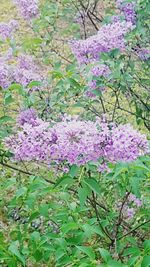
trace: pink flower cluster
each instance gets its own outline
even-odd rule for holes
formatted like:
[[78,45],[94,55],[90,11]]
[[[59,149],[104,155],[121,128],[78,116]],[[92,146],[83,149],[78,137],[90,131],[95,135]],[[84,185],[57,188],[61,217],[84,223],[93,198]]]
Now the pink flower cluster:
[[98,161],[101,157],[107,161],[130,161],[134,160],[139,156],[147,152],[148,148],[148,144],[145,136],[141,134],[128,125],[108,127],[110,126],[103,122],[95,121],[97,122],[87,121],[83,121],[76,118],[66,118],[62,121],[57,123],[50,127],[50,124],[39,119],[33,117],[34,122],[30,119],[28,124],[21,121],[22,126],[22,130],[15,135],[11,136],[5,140],[7,146],[14,154],[16,160],[30,160],[45,161],[49,164],[54,163],[58,164],[63,163],[82,165],[90,161]]
[[25,19],[29,20],[37,16],[39,12],[38,3],[39,5],[39,0],[14,0],[14,2],[19,9],[21,13],[21,14]]
[[0,39],[3,41],[7,40],[7,39],[12,37],[13,34],[18,27],[18,24],[16,20],[12,20],[8,23],[0,23]]
[[71,47],[73,52],[77,59],[79,64],[86,64],[90,62],[97,61],[100,59],[100,54],[103,52],[108,52],[112,50],[117,48],[121,50],[124,50],[125,46],[125,40],[124,38],[126,33],[133,29],[133,26],[131,22],[122,21],[118,21],[106,25],[106,24],[102,26],[96,35],[90,37],[85,40],[81,40],[77,41],[77,40],[71,42]]

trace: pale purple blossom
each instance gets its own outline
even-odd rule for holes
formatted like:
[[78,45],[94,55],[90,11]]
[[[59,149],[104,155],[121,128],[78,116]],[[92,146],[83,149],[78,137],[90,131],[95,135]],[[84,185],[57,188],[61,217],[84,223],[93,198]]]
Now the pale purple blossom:
[[135,130],[134,130],[130,124],[126,124],[128,125],[120,125],[117,127],[113,127],[111,131],[111,136],[110,140],[106,146],[106,150],[107,158],[111,161],[131,161],[135,160],[139,156],[143,155],[145,151],[148,151],[148,144],[145,135],[143,135]]
[[142,205],[142,200],[141,200],[134,195],[135,194],[130,193],[123,206],[122,208],[122,203],[120,200],[117,204],[117,208],[122,209],[122,214],[125,219],[129,220],[133,219],[134,215],[138,212],[139,209]]
[[22,16],[27,20],[29,20],[35,17],[39,14],[39,9],[38,4],[39,6],[39,0],[14,0],[14,2],[19,10]]
[[146,60],[150,59],[150,48],[138,48],[136,51],[136,53],[141,60]]
[[141,134],[128,125],[114,126],[110,127],[107,123],[103,122],[82,121],[76,118],[64,118],[64,120],[53,125],[53,126],[48,123],[38,119],[35,120],[33,125],[28,123],[22,124],[22,130],[17,132],[17,134],[6,139],[6,144],[14,154],[16,160],[32,160],[45,161],[49,164],[54,163],[58,165],[63,162],[71,165],[75,164],[80,166],[90,161],[94,161],[97,162],[102,156],[103,160],[114,162],[119,161],[132,161],[142,154],[146,153],[148,148],[148,144],[145,136]]
[[[39,87],[40,83],[44,80],[40,72],[40,70],[35,63],[31,57],[27,55],[21,55],[16,58],[14,58],[13,57],[13,53],[12,49],[9,49],[0,59],[0,86],[5,89],[6,88],[12,83],[18,83],[22,85],[27,88],[30,83],[34,81],[39,82],[39,85],[34,86],[32,89],[35,90],[39,89]],[[13,59],[14,59],[14,63],[13,60]]]
[[99,65],[98,63],[93,66],[90,70],[90,74],[89,72],[88,76],[92,74],[93,75],[93,79],[89,82],[88,83],[89,88],[91,89],[86,92],[86,96],[91,97],[95,97],[96,95],[91,91],[97,89],[98,90],[102,92],[106,89],[105,88],[104,86],[99,86],[98,84],[98,80],[94,79],[96,78],[94,77],[99,78],[97,77],[102,78],[100,77],[108,78],[108,77],[111,72],[108,66],[107,65],[100,62],[99,61]]
[[18,27],[18,25],[17,21],[13,20],[12,20],[8,23],[3,23],[5,22],[0,23],[0,38],[3,42],[4,41],[12,37],[13,34]]
[[0,57],[0,88],[1,86],[4,90],[5,89],[10,86],[12,82],[12,78],[11,71],[9,66],[2,57],[1,59]]
[[98,64],[93,67],[92,66],[91,72],[94,76],[98,77],[102,76],[105,77],[109,77],[107,76],[111,73],[109,68],[106,64],[100,63]]
[[136,212],[134,208],[127,208],[126,212],[128,219],[129,219],[133,218]]
[[33,126],[37,125],[37,116],[38,118],[36,110],[32,108],[28,108],[28,109],[21,111],[17,118],[18,125],[21,126],[22,126],[26,123],[27,123]]
[[133,29],[133,26],[131,22],[122,21],[116,21],[118,22],[111,23],[106,25],[106,24],[102,26],[96,35],[90,37],[85,40],[78,40],[80,41],[75,40],[70,42],[71,47],[74,54],[79,64],[86,64],[90,62],[98,61],[102,52],[108,52],[114,49],[117,49],[124,50],[126,45],[124,36],[125,37],[126,33]]
[[124,16],[126,21],[129,22],[133,23],[134,25],[136,22],[136,16],[135,7],[135,3],[134,1],[130,2],[129,2],[122,0],[117,0],[116,2],[117,6],[120,10],[121,12]]
[[111,22],[114,23],[121,21],[120,20],[120,16],[118,15],[115,15],[111,16]]
[[42,80],[42,78],[40,74],[39,75],[39,70],[31,57],[27,55],[20,55],[17,60],[17,63],[14,69],[13,76],[13,78],[15,82],[20,84],[26,87],[28,86],[30,82],[35,81],[41,82]]
[[135,206],[140,207],[142,206],[142,201],[133,194],[130,194],[129,199],[129,201],[133,202],[135,205]]

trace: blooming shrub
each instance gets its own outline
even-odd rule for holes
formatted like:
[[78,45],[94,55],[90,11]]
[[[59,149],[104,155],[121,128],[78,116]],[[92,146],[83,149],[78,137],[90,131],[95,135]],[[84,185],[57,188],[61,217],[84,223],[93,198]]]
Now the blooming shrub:
[[[25,266],[62,267],[148,267],[150,260],[149,223],[149,182],[150,164],[148,143],[150,124],[149,113],[150,109],[149,102],[149,0],[132,1],[128,0],[101,1],[93,0],[89,1],[51,0],[13,0],[12,12],[17,9],[18,21],[25,20],[21,27],[14,21],[0,24],[0,42],[1,46],[0,65],[0,164],[1,176],[0,203],[1,211],[0,234],[0,266],[17,267]],[[25,26],[26,34],[20,33]],[[18,26],[18,31],[13,35]]]

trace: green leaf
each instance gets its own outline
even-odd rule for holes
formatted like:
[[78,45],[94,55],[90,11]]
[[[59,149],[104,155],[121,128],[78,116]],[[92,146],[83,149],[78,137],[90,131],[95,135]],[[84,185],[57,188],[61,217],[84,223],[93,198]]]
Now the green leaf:
[[49,215],[49,205],[47,204],[41,204],[39,210],[40,214],[45,217],[48,217]]
[[18,191],[17,189],[16,196],[18,198],[21,196],[25,195],[27,191],[27,188],[25,187],[20,188]]
[[143,259],[142,264],[141,262],[141,267],[150,267],[150,256],[145,256]]
[[78,169],[79,169],[77,165],[72,165],[70,170],[69,173],[72,178],[73,178],[77,175]]
[[149,252],[150,250],[150,240],[145,240],[144,243],[144,248],[145,252]]
[[31,233],[30,237],[32,241],[36,242],[40,241],[40,233],[36,231],[32,232],[34,233]]
[[77,224],[74,222],[70,222],[66,224],[61,227],[62,232],[65,234],[72,230],[78,229],[79,228]]
[[12,242],[8,249],[10,252],[18,258],[21,263],[22,261],[23,266],[25,266],[25,260],[24,256],[20,253],[18,248],[19,244],[19,242],[17,241],[13,241],[15,242]]
[[99,195],[101,194],[101,192],[98,182],[93,178],[87,178],[89,179],[85,179],[83,182],[88,185],[89,188],[93,190],[93,191]]
[[41,86],[42,83],[39,81],[33,81],[28,84],[28,88],[31,88]]
[[110,254],[106,249],[101,248],[99,249],[101,256],[106,263],[111,259],[111,255]]
[[4,103],[5,105],[9,105],[10,103],[14,102],[14,98],[13,100],[12,96],[10,92],[7,92],[5,95],[4,99]]
[[129,259],[128,263],[129,267],[132,267],[134,263],[135,264],[137,262],[138,258],[137,256],[135,257],[133,257]]
[[120,164],[122,163],[118,164],[118,165],[117,167],[116,165],[115,172],[112,178],[114,179],[119,176],[120,176],[121,173],[127,170],[127,164],[122,164],[124,163]]
[[139,248],[137,247],[129,247],[131,248],[127,248],[125,251],[123,255],[126,256],[131,255],[135,256],[139,256],[140,254],[141,253]]
[[79,187],[78,191],[79,199],[81,207],[83,207],[89,194],[89,192],[86,187],[81,188],[83,187]]
[[36,250],[33,254],[33,256],[38,263],[43,257],[43,255],[41,251],[40,250]]
[[64,176],[59,179],[57,181],[54,186],[54,188],[58,187],[59,186],[68,186],[73,184],[74,183],[74,179],[71,179],[73,178],[66,176]]
[[64,250],[60,248],[58,248],[55,253],[56,260],[58,261],[60,259],[66,254]]
[[91,91],[93,92],[92,93],[97,96],[101,96],[102,94],[102,92],[100,90],[96,89]]
[[11,84],[8,88],[8,90],[12,91],[11,90],[13,91],[14,90],[21,90],[22,89],[22,85],[21,85],[17,83],[13,83],[15,84]]
[[0,123],[4,123],[10,121],[14,121],[14,119],[12,117],[8,116],[3,116],[1,117],[0,118]]
[[131,177],[130,182],[132,189],[132,193],[133,193],[138,197],[140,197],[140,179],[137,177]]
[[95,258],[95,254],[92,248],[91,247],[81,246],[76,246],[78,250],[82,251],[82,252],[88,256],[91,260],[94,260]]
[[137,169],[142,169],[146,171],[150,172],[150,169],[144,164],[139,160],[136,160],[134,163],[134,168]]

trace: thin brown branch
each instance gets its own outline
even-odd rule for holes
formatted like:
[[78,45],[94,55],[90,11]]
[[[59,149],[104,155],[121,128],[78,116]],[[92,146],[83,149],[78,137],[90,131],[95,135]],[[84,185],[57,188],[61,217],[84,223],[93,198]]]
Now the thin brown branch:
[[150,219],[140,224],[125,234],[118,238],[118,240],[120,240],[125,237],[132,233],[134,233],[134,231],[138,229],[144,225],[150,222]]

